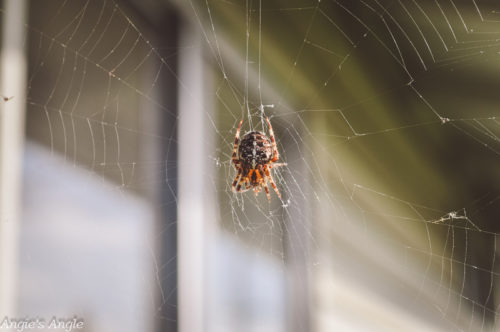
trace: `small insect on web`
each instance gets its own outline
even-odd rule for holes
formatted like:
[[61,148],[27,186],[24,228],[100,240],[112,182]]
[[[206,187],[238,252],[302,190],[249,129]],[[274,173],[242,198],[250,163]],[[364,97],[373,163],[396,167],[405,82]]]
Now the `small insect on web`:
[[276,163],[279,159],[279,154],[277,148],[273,130],[268,118],[266,116],[266,120],[269,127],[270,139],[264,133],[256,131],[252,131],[245,134],[239,144],[239,139],[240,131],[243,120],[240,121],[238,128],[236,132],[233,150],[232,161],[237,173],[232,185],[233,192],[244,192],[253,188],[256,197],[264,187],[269,202],[271,198],[267,182],[269,182],[278,196],[281,197],[280,193],[270,173],[270,169],[282,166],[286,166],[286,163]]

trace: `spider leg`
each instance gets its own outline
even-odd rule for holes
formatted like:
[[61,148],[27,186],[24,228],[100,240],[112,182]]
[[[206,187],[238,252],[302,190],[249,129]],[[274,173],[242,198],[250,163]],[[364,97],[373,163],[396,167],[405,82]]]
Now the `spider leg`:
[[235,183],[235,187],[233,187],[233,191],[238,193],[242,193],[250,189],[251,187],[249,183],[248,177],[241,174],[240,178],[237,181],[237,183]]
[[287,166],[287,163],[276,163],[268,165],[269,168],[281,167],[282,166]]
[[259,186],[255,186],[254,189],[255,196],[257,197],[261,190],[260,184]]
[[236,165],[237,161],[238,161],[237,156],[238,147],[240,131],[243,120],[243,118],[240,122],[236,132],[233,148],[233,152],[232,159],[233,164]]
[[270,194],[269,189],[266,182],[264,182],[263,185],[264,188],[266,193],[267,198],[270,203],[271,199],[271,198]]
[[251,188],[251,185],[248,177],[245,177],[244,181],[245,185],[245,190],[247,190]]
[[235,192],[236,186],[241,180],[241,175],[242,171],[243,170],[239,169],[235,178],[234,179],[234,180],[232,184],[232,188],[233,192]]
[[279,158],[279,154],[278,152],[273,130],[270,122],[268,117],[266,117],[266,120],[268,124],[269,128],[270,137],[272,145],[273,156],[270,162],[274,162],[278,160]]
[[241,182],[241,170],[239,170],[238,173],[234,179],[233,184],[233,192],[237,192],[240,190],[236,188],[237,187],[235,186]]
[[241,192],[242,183],[241,182],[241,178],[240,181],[239,181],[237,186],[236,187],[236,192]]
[[268,168],[266,166],[265,171],[265,173],[271,185],[278,196],[278,197],[282,198],[281,197],[280,193],[276,185],[273,180],[273,179],[270,173]]
[[280,197],[281,199],[281,195],[278,189],[271,176],[269,176],[269,181],[271,184],[271,185],[275,191],[279,198]]

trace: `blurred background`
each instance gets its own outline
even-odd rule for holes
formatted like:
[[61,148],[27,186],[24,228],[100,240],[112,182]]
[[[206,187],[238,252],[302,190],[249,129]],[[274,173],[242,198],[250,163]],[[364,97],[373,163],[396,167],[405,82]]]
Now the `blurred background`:
[[[500,271],[497,240],[500,211],[500,121],[500,4],[486,0],[368,0],[294,1],[179,0],[5,0],[1,2],[0,105],[0,319],[82,319],[85,331],[274,331],[497,331]],[[271,171],[282,197],[232,193],[231,186],[236,173],[230,161],[237,124],[243,119],[242,134],[255,129],[267,133],[266,116],[274,128],[281,161],[288,165]]]

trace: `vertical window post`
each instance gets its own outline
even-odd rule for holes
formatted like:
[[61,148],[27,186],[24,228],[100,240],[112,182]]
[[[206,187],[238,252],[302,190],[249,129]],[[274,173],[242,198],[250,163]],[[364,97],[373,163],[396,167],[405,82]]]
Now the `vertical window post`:
[[22,0],[5,0],[5,10],[2,14],[3,32],[0,59],[0,92],[2,99],[0,99],[0,233],[0,316],[15,315],[17,291],[18,245],[18,231],[20,219],[22,166],[24,136],[25,102],[26,72],[27,68],[24,42],[25,34],[24,26],[26,14],[26,2]]
[[180,46],[189,46],[191,50],[179,57],[179,95],[178,146],[179,150],[178,167],[179,194],[178,207],[178,256],[179,332],[200,332],[205,330],[206,323],[205,318],[205,292],[208,252],[214,219],[212,211],[214,206],[215,195],[209,191],[210,187],[209,179],[213,177],[213,167],[207,158],[211,151],[215,151],[210,128],[210,115],[206,112],[213,107],[207,103],[205,93],[206,85],[209,81],[208,72],[204,66],[203,49],[203,43],[201,37],[192,24],[186,23],[181,25]]

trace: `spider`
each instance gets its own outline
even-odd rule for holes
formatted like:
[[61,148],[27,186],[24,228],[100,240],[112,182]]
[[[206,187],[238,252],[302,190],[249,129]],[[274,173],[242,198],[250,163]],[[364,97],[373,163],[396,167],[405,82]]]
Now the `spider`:
[[253,188],[256,197],[263,187],[270,202],[271,198],[267,182],[269,182],[280,199],[281,197],[280,193],[270,173],[270,169],[281,166],[286,166],[286,163],[277,163],[279,156],[272,127],[268,118],[266,116],[266,120],[269,127],[270,139],[263,132],[253,131],[245,134],[238,146],[241,126],[244,120],[240,121],[235,137],[233,150],[232,161],[237,173],[232,185],[233,192],[243,192]]

